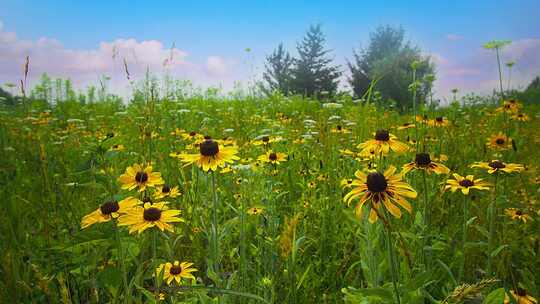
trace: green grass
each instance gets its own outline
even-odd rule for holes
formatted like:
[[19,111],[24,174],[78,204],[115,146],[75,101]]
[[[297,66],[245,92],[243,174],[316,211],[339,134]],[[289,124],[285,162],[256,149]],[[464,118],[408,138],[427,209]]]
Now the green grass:
[[[420,170],[407,174],[405,179],[418,193],[411,215],[405,212],[401,219],[390,218],[391,234],[389,239],[380,220],[374,224],[354,215],[353,208],[342,201],[348,190],[339,186],[342,179],[354,178],[354,171],[403,165],[414,160],[414,151],[373,160],[356,160],[340,153],[340,149],[356,150],[356,145],[372,137],[374,131],[386,127],[403,142],[416,138],[416,129],[396,130],[397,126],[413,121],[412,116],[345,101],[341,107],[325,107],[317,101],[276,97],[258,100],[219,100],[192,98],[180,102],[164,100],[126,105],[104,102],[83,105],[67,101],[51,107],[37,102],[25,107],[5,107],[0,114],[0,185],[3,209],[0,216],[0,303],[92,303],[115,302],[150,303],[160,291],[170,303],[394,303],[397,289],[402,303],[458,303],[469,296],[479,298],[488,296],[485,303],[501,303],[503,293],[521,286],[538,299],[540,288],[538,193],[539,137],[538,107],[526,106],[521,110],[531,118],[528,122],[514,122],[491,106],[451,107],[425,113],[431,118],[444,115],[452,123],[446,128],[434,128],[418,123],[418,147],[436,156],[447,155],[446,166],[460,175],[473,174],[494,183],[494,176],[468,166],[475,162],[498,159],[527,166],[521,173],[498,177],[497,191],[472,191],[469,196],[442,190],[448,175],[423,175]],[[151,163],[168,184],[181,188],[183,196],[169,200],[171,208],[180,209],[185,222],[176,224],[174,234],[150,229],[139,235],[131,235],[112,221],[80,230],[81,217],[97,209],[103,202],[137,194],[122,190],[116,178],[132,163]],[[168,155],[172,152],[185,152],[190,142],[170,133],[177,128],[200,133],[216,138],[232,137],[237,143],[241,159],[234,173],[205,173],[193,166],[186,166]],[[176,260],[194,262],[196,281],[172,286],[161,283],[157,292],[153,274],[158,263]],[[256,171],[247,166],[266,151],[263,147],[250,145],[250,141],[263,134],[281,137],[285,140],[272,144],[272,150],[286,153],[289,160],[275,167],[265,166]],[[513,149],[494,151],[485,145],[489,137],[501,130],[515,141]],[[533,219],[525,223],[511,219],[503,210],[512,207],[525,211]],[[389,265],[387,240],[395,256],[395,270]],[[352,133],[337,134],[330,131],[338,125],[346,126]],[[250,207],[264,208],[260,215],[246,214]],[[212,216],[216,211],[217,235],[212,235]],[[459,296],[459,286],[467,283],[473,286]],[[124,151],[108,151],[113,145],[124,144]],[[158,136],[148,139],[143,134],[156,132]],[[214,202],[212,179],[216,186]],[[217,236],[217,248],[211,245]],[[488,273],[488,255],[492,271]],[[105,140],[107,132],[115,135]],[[466,244],[462,241],[466,227]],[[391,282],[395,274],[396,287]]]

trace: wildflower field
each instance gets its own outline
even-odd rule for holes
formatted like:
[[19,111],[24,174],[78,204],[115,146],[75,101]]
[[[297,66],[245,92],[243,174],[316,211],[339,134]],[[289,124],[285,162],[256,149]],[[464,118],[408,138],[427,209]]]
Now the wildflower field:
[[200,97],[178,100],[147,98],[143,102],[127,104],[109,101],[91,103],[65,102],[52,106],[35,101],[19,107],[4,107],[0,113],[0,180],[3,210],[0,214],[0,299],[6,303],[396,303],[536,303],[540,290],[538,167],[540,160],[538,106],[525,105],[509,97],[494,104],[458,105],[435,109],[419,106],[416,117],[345,98],[324,102],[275,94],[267,98],[218,100]]

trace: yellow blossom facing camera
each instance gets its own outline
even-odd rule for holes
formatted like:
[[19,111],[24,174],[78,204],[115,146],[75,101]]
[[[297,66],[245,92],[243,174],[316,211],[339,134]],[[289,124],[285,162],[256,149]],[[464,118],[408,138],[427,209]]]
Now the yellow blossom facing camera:
[[156,274],[163,277],[163,279],[169,286],[174,280],[177,284],[181,284],[186,279],[192,280],[196,280],[192,273],[197,271],[197,269],[192,267],[194,263],[187,262],[183,262],[175,261],[172,263],[168,262],[159,265],[156,270]]
[[497,150],[507,150],[511,148],[511,143],[509,138],[501,132],[497,133],[499,134],[495,134],[490,137],[487,142],[487,146],[492,149]]
[[507,208],[506,207],[505,212],[512,220],[518,220],[523,222],[524,223],[525,223],[532,220],[532,217],[526,213],[519,209],[515,208]]
[[362,214],[362,208],[367,202],[370,210],[369,217],[369,222],[374,223],[382,216],[383,208],[389,211],[391,215],[397,218],[401,218],[402,214],[400,209],[396,205],[401,207],[411,214],[413,208],[405,198],[417,198],[417,192],[408,184],[402,180],[402,175],[396,172],[395,166],[391,166],[383,173],[376,171],[372,171],[367,174],[359,170],[356,171],[355,178],[352,183],[352,190],[344,196],[344,200],[349,206],[354,199],[360,200],[355,207],[355,214],[360,218]]
[[404,165],[402,173],[405,174],[411,171],[416,169],[425,170],[429,173],[434,172],[432,173],[439,174],[447,174],[451,171],[446,166],[440,163],[435,162],[431,160],[430,154],[426,153],[418,153],[415,157],[415,161]]
[[151,165],[149,165],[144,168],[139,164],[135,164],[125,169],[125,173],[119,176],[118,180],[122,185],[122,189],[131,190],[138,188],[139,192],[145,191],[147,187],[155,187],[164,183],[160,172],[153,172],[153,169]]
[[129,226],[129,233],[139,232],[139,234],[149,228],[156,227],[162,231],[168,230],[169,231],[174,231],[173,227],[171,223],[184,222],[184,219],[179,217],[181,211],[179,210],[168,209],[165,202],[158,203],[145,203],[144,206],[137,206],[129,210],[126,214],[122,215],[118,218],[118,226]]
[[267,152],[266,153],[266,154],[259,156],[258,159],[259,161],[276,165],[280,164],[281,162],[285,162],[287,159],[287,154],[279,152],[274,152],[271,150]]
[[186,165],[195,164],[205,172],[211,171],[215,171],[219,168],[224,168],[227,164],[231,164],[240,159],[237,155],[238,151],[237,146],[225,146],[209,138],[207,138],[199,144],[199,153],[192,154],[184,153],[179,155],[180,160],[186,163]]
[[360,154],[367,155],[377,155],[381,153],[387,155],[391,150],[397,153],[403,153],[408,151],[408,146],[404,143],[397,140],[397,137],[391,134],[386,130],[379,130],[374,134],[374,138],[367,141],[358,145],[357,147],[362,150]]
[[474,179],[474,175],[468,175],[464,177],[456,173],[453,174],[454,179],[448,179],[444,190],[450,190],[451,192],[455,192],[459,190],[464,194],[467,195],[469,194],[471,189],[484,190],[489,190],[491,185],[481,179]]

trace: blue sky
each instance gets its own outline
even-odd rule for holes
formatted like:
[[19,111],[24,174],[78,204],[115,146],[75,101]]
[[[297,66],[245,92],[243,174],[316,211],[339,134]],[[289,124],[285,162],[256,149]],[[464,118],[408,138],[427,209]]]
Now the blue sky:
[[[1,51],[0,62],[0,83],[8,81],[16,82],[19,76],[16,68],[9,63],[20,63],[27,53],[35,57],[35,75],[48,67],[46,62],[57,60],[49,72],[58,76],[69,77],[82,86],[98,77],[94,74],[106,73],[121,78],[118,68],[106,69],[104,59],[99,59],[109,49],[102,43],[119,44],[130,65],[143,64],[156,68],[155,73],[159,74],[159,64],[164,58],[143,60],[139,57],[165,56],[174,42],[180,63],[171,69],[174,76],[193,78],[196,84],[205,85],[221,84],[230,89],[234,80],[245,81],[253,66],[255,74],[260,73],[264,57],[281,41],[295,54],[294,47],[310,24],[322,23],[336,62],[343,65],[351,56],[352,49],[367,43],[370,32],[380,25],[400,25],[405,28],[408,39],[419,46],[437,62],[441,73],[438,86],[441,91],[463,86],[463,91],[472,90],[471,81],[478,81],[478,90],[486,90],[493,80],[490,62],[484,59],[487,55],[480,44],[492,39],[509,39],[515,42],[508,52],[508,60],[516,60],[516,86],[534,74],[533,69],[540,70],[538,55],[540,48],[540,0],[504,1],[473,1],[469,0],[449,1],[260,1],[71,1],[63,0],[49,1],[1,0],[0,5],[0,35]],[[78,61],[95,62],[97,67],[73,68]],[[155,41],[155,52],[146,53],[143,41]],[[112,79],[113,87],[126,85]],[[248,55],[245,51],[246,47],[253,49]],[[461,74],[467,81],[456,79]],[[526,66],[520,66],[520,61],[527,62]]]

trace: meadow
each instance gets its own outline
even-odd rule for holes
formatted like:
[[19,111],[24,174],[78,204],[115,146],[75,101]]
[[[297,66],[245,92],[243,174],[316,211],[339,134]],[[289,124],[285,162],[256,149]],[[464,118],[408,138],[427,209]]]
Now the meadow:
[[458,100],[445,107],[417,106],[414,113],[382,108],[372,103],[344,97],[320,101],[274,94],[268,97],[219,99],[211,96],[191,96],[187,98],[158,98],[149,93],[128,105],[110,99],[83,104],[75,100],[53,104],[28,99],[19,106],[2,106],[0,114],[0,180],[3,210],[0,214],[0,303],[452,303],[536,303],[540,295],[540,232],[538,196],[540,148],[538,105],[526,105],[510,96],[492,103],[461,104]]

